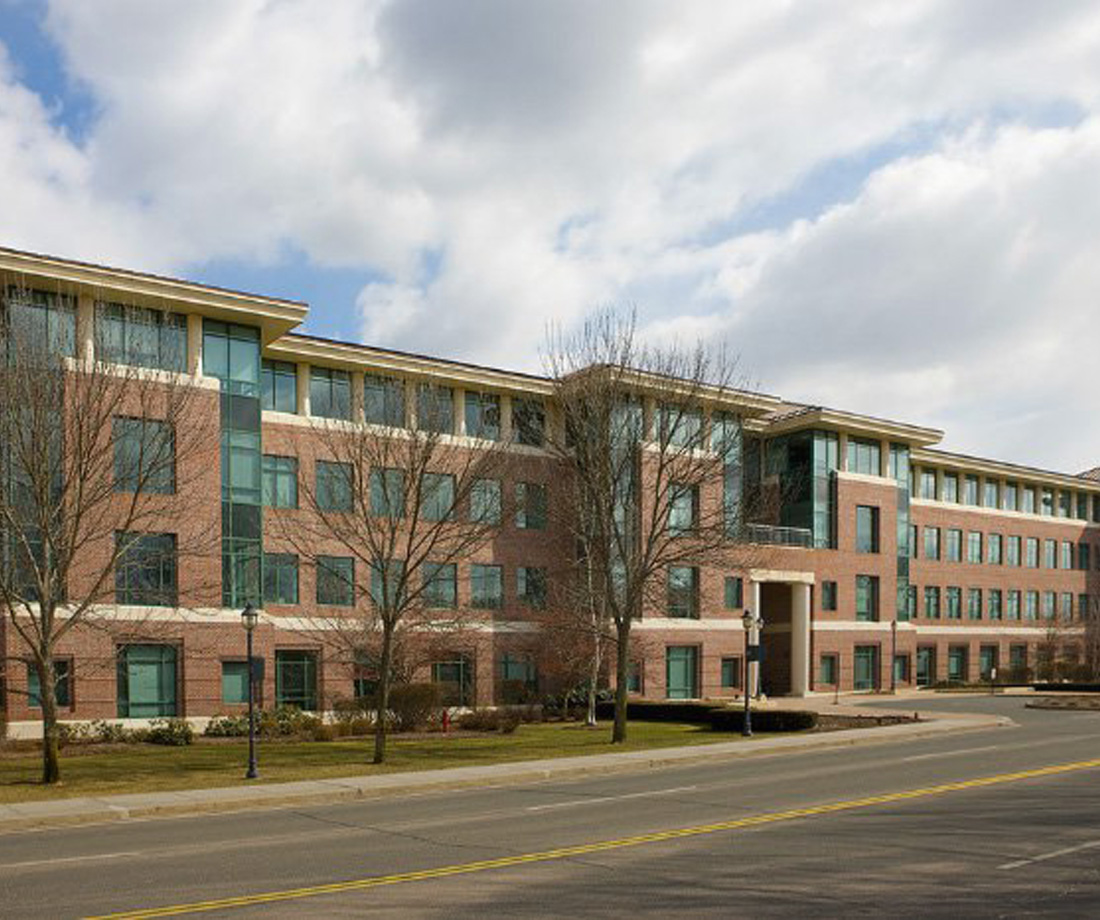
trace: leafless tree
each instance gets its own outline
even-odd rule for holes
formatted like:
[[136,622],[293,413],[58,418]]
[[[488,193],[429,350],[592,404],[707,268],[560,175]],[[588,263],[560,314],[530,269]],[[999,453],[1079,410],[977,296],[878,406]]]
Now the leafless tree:
[[[304,515],[287,521],[282,531],[302,557],[314,563],[318,578],[343,585],[354,605],[349,611],[325,617],[329,639],[344,644],[350,656],[366,657],[378,668],[373,763],[385,762],[390,693],[396,677],[418,666],[418,654],[469,632],[470,620],[458,603],[455,573],[459,562],[466,561],[497,534],[505,511],[501,480],[506,457],[497,418],[487,420],[496,437],[460,438],[453,436],[451,390],[427,387],[417,392],[416,425],[405,427],[404,389],[398,381],[385,381],[379,399],[390,424],[366,424],[316,419],[314,425],[318,466],[315,478],[303,477]],[[332,570],[331,554],[353,559],[350,570]]]
[[[150,370],[105,359],[116,354],[76,358],[78,338],[85,338],[91,330],[78,329],[72,303],[59,294],[28,289],[6,278],[0,336],[0,602],[37,678],[43,733],[43,783],[56,783],[60,777],[58,713],[54,661],[59,642],[80,626],[107,628],[118,583],[155,588],[150,570],[174,572],[179,556],[208,552],[214,535],[182,522],[176,497],[210,466],[192,460],[216,440],[216,412],[210,413],[211,396],[184,374]],[[176,531],[171,544],[155,551],[147,545],[146,533]],[[175,606],[178,598],[165,596],[156,601]]]
[[575,542],[577,563],[572,582],[577,608],[597,636],[607,623],[614,635],[616,688],[612,742],[626,741],[626,712],[632,628],[646,611],[673,609],[682,616],[698,616],[698,566],[732,565],[744,559],[739,486],[740,424],[728,409],[738,365],[726,355],[703,348],[657,347],[641,342],[633,316],[606,310],[585,322],[575,334],[550,334],[547,362],[562,423],[552,429],[550,446],[560,459],[572,491],[568,521],[562,523]]

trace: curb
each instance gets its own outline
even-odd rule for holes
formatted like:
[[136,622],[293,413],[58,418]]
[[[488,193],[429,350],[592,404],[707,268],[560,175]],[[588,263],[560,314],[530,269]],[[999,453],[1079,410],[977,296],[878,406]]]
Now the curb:
[[484,767],[461,767],[438,771],[412,771],[365,777],[352,777],[250,787],[220,787],[185,791],[18,803],[1,807],[16,813],[0,816],[0,834],[30,830],[159,818],[231,813],[250,810],[310,806],[457,790],[510,786],[549,780],[632,772],[729,760],[765,757],[942,736],[950,733],[1016,726],[1012,719],[1001,716],[952,716],[911,724],[851,729],[813,735],[771,739],[753,744],[738,742],[522,762]]

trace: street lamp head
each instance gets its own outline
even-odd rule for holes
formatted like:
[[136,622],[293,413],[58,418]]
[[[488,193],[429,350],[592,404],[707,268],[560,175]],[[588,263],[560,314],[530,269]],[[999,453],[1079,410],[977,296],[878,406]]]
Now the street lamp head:
[[241,614],[242,624],[247,632],[251,633],[255,628],[258,622],[259,616],[259,611],[249,602],[245,607]]
[[746,633],[751,632],[755,625],[755,618],[751,610],[746,610],[744,614],[743,613],[742,622]]

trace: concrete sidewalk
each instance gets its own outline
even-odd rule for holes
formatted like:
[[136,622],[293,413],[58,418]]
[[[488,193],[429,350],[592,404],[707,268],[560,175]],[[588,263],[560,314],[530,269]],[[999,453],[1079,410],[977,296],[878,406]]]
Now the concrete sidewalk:
[[[696,746],[588,755],[500,764],[270,784],[240,782],[239,786],[177,791],[63,799],[0,805],[0,833],[39,827],[85,824],[154,817],[236,811],[250,809],[327,804],[347,800],[523,783],[753,757],[938,736],[957,731],[985,729],[1014,725],[1011,719],[994,715],[923,713],[923,722],[778,737],[764,737]],[[857,706],[819,706],[822,712],[859,711]]]

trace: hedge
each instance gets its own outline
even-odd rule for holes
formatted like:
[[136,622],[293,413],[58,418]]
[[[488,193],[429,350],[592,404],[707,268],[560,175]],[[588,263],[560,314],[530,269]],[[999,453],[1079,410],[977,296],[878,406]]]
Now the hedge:
[[[669,722],[705,725],[710,724],[710,712],[715,708],[712,703],[692,702],[629,701],[627,705],[627,719],[636,721]],[[597,718],[609,719],[614,717],[614,701],[600,701],[596,706]]]
[[1100,692],[1100,684],[1094,683],[1036,683],[1032,685],[1035,692]]
[[[741,707],[717,707],[707,702],[666,702],[632,701],[627,704],[627,718],[633,721],[673,722],[689,724],[706,725],[717,731],[741,732],[745,714]],[[816,727],[818,718],[815,712],[791,710],[754,710],[752,716],[753,731],[768,732],[788,732],[808,730]],[[614,717],[614,706],[610,703],[599,703],[597,707],[597,717],[606,719]]]
[[[794,732],[814,729],[818,723],[818,713],[810,711],[784,710],[762,710],[752,712],[751,726],[754,732]],[[741,732],[744,721],[744,710],[734,708],[723,708],[711,710],[711,727],[717,731]]]

